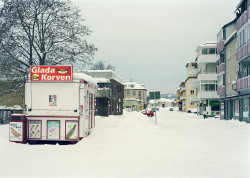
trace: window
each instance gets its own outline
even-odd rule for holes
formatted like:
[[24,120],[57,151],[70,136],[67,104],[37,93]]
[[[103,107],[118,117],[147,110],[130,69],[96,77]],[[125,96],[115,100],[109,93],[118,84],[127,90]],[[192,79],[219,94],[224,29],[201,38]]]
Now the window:
[[194,95],[194,90],[189,91],[191,92],[191,95]]
[[228,60],[232,59],[231,58],[231,48],[229,48],[228,51]]
[[208,54],[207,48],[203,48],[202,51],[203,56],[204,54]]
[[209,54],[215,54],[215,48],[208,48],[209,52]]
[[234,105],[234,116],[239,116],[239,100],[235,100]]
[[192,105],[194,105],[194,102],[189,103]]
[[212,54],[216,54],[216,48],[204,48],[203,47],[202,52],[203,55]]
[[237,37],[237,48],[239,48],[243,46],[245,43],[246,45],[246,29],[242,31]]
[[216,84],[202,84],[201,87],[201,91],[216,91],[217,87]]
[[133,91],[133,96],[136,96],[136,91]]
[[130,91],[127,91],[127,96],[130,96]]
[[226,83],[230,84],[231,82],[231,74],[232,73],[228,72],[228,82]]
[[140,100],[142,99],[141,95],[141,91],[138,91],[138,96]]
[[249,98],[244,98],[243,101],[243,117],[249,117]]

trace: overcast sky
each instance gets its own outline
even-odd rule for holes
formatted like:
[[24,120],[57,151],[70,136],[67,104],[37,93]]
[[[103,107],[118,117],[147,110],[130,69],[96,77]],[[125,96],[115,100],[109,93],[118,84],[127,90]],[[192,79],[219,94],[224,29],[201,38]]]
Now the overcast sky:
[[194,61],[196,57],[196,46],[203,44],[207,41],[216,41],[216,35],[223,25],[229,22],[235,18],[235,10],[240,0],[179,0],[143,1],[119,0],[113,1],[97,0],[74,0],[73,2],[80,8],[84,19],[86,19],[86,24],[93,32],[87,40],[94,44],[99,49],[95,56],[95,62],[102,60],[115,66],[115,71],[125,80],[132,79],[139,83],[145,84],[148,91],[161,91],[161,93],[171,92],[175,93],[178,88],[180,83],[185,80],[187,76],[185,66],[187,62]]

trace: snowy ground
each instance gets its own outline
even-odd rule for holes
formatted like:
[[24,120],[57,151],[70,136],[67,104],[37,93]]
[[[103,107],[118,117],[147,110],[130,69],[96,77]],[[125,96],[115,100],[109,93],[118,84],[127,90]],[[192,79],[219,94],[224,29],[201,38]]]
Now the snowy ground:
[[101,117],[96,117],[96,126],[90,136],[75,145],[26,145],[8,142],[8,125],[0,125],[0,177],[95,177],[99,178],[104,177],[141,177],[194,178],[250,178],[250,125],[243,122],[239,122],[234,120],[227,121],[211,118],[204,120],[202,116],[174,111],[173,112],[161,109],[157,114],[158,122],[158,126],[155,126],[155,120],[136,112],[125,112],[123,116]]

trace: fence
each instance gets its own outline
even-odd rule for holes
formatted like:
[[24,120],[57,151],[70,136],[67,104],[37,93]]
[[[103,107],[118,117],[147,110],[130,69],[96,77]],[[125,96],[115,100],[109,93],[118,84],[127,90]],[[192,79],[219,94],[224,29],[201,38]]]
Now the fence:
[[22,108],[18,107],[19,108],[11,107],[1,107],[0,110],[0,124],[8,124],[9,122],[10,115],[14,113],[18,113],[22,114],[23,112]]

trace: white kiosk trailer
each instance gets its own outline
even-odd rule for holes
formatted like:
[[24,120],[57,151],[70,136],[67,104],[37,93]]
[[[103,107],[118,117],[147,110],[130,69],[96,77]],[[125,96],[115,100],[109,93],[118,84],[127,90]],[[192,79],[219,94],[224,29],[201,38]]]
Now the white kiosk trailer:
[[10,119],[10,141],[21,142],[14,136],[18,136],[26,142],[46,141],[54,141],[58,142],[65,141],[76,142],[89,135],[90,131],[95,125],[95,93],[97,89],[97,85],[94,78],[82,73],[72,73],[72,66],[31,66],[30,73],[30,77],[28,81],[26,81],[25,88],[25,103],[26,111],[24,115],[25,119],[20,119],[24,122],[23,127],[26,131],[19,131],[20,134],[12,133],[16,128],[11,128],[12,123],[18,120],[19,115],[12,115]]

